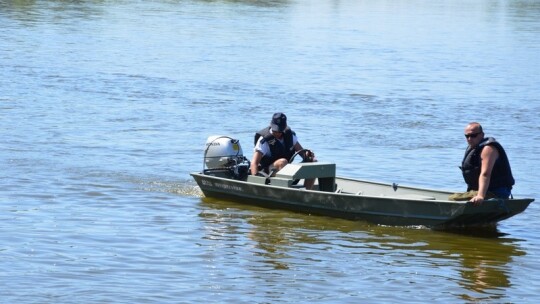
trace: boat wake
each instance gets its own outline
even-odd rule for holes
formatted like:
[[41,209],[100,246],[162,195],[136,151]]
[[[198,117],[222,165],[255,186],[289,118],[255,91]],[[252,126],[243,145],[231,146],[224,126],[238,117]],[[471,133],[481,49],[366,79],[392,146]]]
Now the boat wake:
[[143,191],[159,192],[163,192],[177,194],[187,196],[203,197],[203,193],[197,185],[190,181],[186,180],[182,181],[142,181],[141,184]]

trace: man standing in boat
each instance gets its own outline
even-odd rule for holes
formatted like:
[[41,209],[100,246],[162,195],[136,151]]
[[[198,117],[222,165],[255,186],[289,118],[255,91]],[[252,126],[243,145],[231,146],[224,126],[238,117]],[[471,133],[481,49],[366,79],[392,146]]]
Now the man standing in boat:
[[[255,144],[254,153],[251,161],[250,170],[252,175],[256,175],[263,170],[268,172],[273,171],[277,172],[287,165],[292,156],[298,151],[303,150],[303,148],[299,142],[295,133],[287,126],[287,118],[284,113],[278,112],[273,115],[269,126],[256,133],[255,138]],[[306,149],[301,155],[305,161],[314,161],[314,154],[310,151]],[[314,179],[309,179],[304,182],[305,189],[311,189],[314,183]]]
[[481,204],[486,198],[495,197],[507,199],[511,196],[511,189],[515,182],[513,178],[509,161],[505,151],[501,145],[492,137],[484,137],[482,126],[476,122],[472,122],[467,125],[465,129],[465,135],[468,145],[463,159],[461,168],[464,179],[468,186],[467,191],[471,193],[469,201],[475,204]]

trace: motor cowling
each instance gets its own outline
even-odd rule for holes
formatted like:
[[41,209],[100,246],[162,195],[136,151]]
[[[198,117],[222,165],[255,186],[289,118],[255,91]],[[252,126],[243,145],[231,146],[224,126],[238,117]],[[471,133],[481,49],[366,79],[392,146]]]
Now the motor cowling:
[[204,163],[206,167],[205,173],[208,174],[238,179],[246,179],[249,169],[249,162],[244,156],[239,140],[226,136],[222,136],[215,135],[207,138],[204,159]]

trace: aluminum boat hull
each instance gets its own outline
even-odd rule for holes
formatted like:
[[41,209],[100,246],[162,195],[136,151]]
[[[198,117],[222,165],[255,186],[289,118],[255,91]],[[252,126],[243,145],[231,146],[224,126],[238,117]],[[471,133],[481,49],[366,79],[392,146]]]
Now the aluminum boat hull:
[[[480,226],[492,225],[522,212],[535,200],[530,198],[516,199],[492,199],[484,201],[481,205],[475,205],[469,202],[447,200],[451,192],[409,187],[338,177],[332,177],[333,191],[307,190],[299,185],[291,185],[291,182],[274,185],[267,182],[257,182],[238,180],[226,177],[211,175],[200,172],[190,173],[205,196],[214,198],[232,200],[236,202],[273,208],[287,209],[305,213],[337,217],[353,220],[361,220],[377,224],[397,226],[424,226],[434,228]],[[294,176],[289,177],[293,180]]]

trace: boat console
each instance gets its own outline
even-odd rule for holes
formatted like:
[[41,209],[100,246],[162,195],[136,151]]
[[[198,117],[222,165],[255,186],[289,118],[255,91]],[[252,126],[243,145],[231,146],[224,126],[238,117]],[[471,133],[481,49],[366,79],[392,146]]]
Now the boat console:
[[275,186],[288,188],[293,186],[294,181],[301,179],[310,179],[314,178],[318,179],[318,187],[320,191],[335,192],[336,165],[334,163],[316,162],[309,163],[299,163],[287,164],[284,168],[277,172],[274,177],[267,177],[248,175],[247,182],[259,184],[266,184],[269,180],[269,184]]

